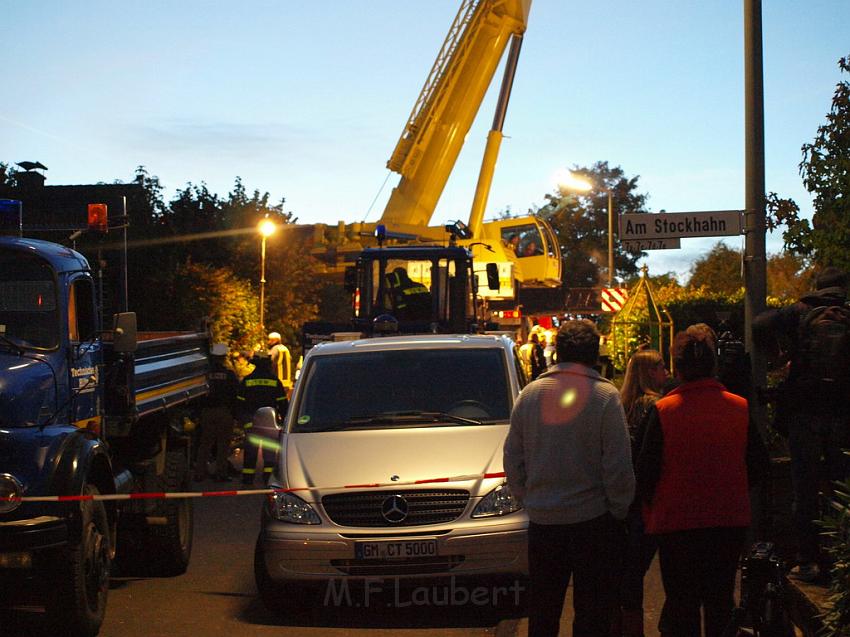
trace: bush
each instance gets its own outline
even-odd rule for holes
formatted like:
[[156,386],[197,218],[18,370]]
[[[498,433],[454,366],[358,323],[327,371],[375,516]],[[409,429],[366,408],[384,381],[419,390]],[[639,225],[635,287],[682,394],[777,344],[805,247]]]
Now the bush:
[[830,571],[831,578],[829,604],[829,610],[823,615],[824,635],[828,637],[846,636],[850,635],[850,479],[836,484],[831,503],[831,511],[827,513],[819,523],[823,530],[822,534],[827,540],[824,544],[824,548],[834,561]]

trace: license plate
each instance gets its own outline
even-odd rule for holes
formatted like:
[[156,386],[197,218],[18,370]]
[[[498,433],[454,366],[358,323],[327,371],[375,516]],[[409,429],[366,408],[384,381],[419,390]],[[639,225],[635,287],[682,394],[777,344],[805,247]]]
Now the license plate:
[[437,556],[437,543],[435,539],[425,540],[355,542],[355,558],[359,560],[382,559],[406,559],[418,557]]

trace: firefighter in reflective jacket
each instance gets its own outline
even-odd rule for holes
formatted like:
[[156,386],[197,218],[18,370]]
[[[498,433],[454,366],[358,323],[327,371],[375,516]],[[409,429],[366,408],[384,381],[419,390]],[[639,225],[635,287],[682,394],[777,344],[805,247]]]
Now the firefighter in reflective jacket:
[[276,332],[272,332],[268,334],[268,352],[271,359],[272,367],[276,374],[283,384],[289,397],[291,393],[293,385],[291,355],[289,350],[282,342],[280,333]]
[[398,319],[403,320],[431,320],[432,300],[431,293],[427,287],[412,280],[409,276],[407,271],[402,267],[397,267],[386,275],[386,283],[392,305]]
[[262,407],[274,407],[280,417],[285,413],[288,403],[284,386],[273,370],[269,356],[264,353],[256,353],[252,360],[256,368],[241,381],[237,398],[240,410],[240,415],[245,433],[245,440],[242,475],[243,484],[251,485],[254,481],[258,452],[262,452],[262,470],[264,474],[269,474],[273,471],[276,454],[276,441],[261,439],[251,431],[253,412]]

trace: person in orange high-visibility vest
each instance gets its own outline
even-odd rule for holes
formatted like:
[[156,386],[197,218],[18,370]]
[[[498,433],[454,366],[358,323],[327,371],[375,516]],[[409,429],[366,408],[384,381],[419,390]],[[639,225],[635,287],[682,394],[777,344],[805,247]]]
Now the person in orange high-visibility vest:
[[281,418],[285,413],[288,402],[285,388],[272,369],[269,356],[264,353],[256,353],[252,360],[256,368],[241,381],[237,398],[241,419],[245,433],[242,479],[243,484],[251,485],[254,481],[258,454],[262,449],[262,472],[269,475],[273,471],[276,454],[274,441],[258,440],[252,431],[254,413],[261,407],[274,407]]

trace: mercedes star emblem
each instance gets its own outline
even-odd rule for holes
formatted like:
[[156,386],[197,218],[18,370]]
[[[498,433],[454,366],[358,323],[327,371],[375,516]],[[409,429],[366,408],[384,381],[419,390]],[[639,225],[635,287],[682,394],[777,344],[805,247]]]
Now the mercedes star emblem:
[[399,523],[405,520],[408,514],[409,506],[405,498],[400,495],[392,495],[384,500],[381,508],[383,517],[389,522],[394,524]]

